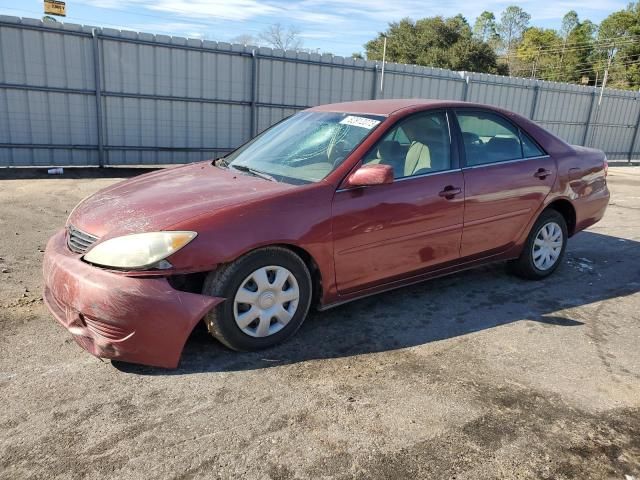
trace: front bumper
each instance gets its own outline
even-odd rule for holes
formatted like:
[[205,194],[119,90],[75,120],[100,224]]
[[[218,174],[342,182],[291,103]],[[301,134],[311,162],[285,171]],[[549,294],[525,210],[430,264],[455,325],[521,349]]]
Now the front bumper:
[[177,368],[185,342],[196,324],[212,308],[225,299],[184,292],[173,289],[165,278],[134,278],[96,268],[83,262],[79,256],[67,250],[65,233],[62,229],[50,239],[45,250],[43,267],[45,288],[43,296],[45,303],[58,322],[68,329],[77,343],[94,356],[168,368]]

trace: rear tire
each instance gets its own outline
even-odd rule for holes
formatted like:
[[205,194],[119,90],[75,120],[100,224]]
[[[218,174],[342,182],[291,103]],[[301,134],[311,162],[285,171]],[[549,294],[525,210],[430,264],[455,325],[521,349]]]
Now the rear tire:
[[267,247],[248,253],[231,263],[227,264],[208,274],[204,282],[203,293],[211,296],[224,297],[226,300],[209,312],[205,318],[205,322],[211,335],[229,348],[239,351],[252,351],[268,348],[289,338],[299,329],[307,315],[312,297],[312,283],[310,274],[303,260],[290,250],[282,247]]
[[532,228],[519,259],[509,262],[510,269],[514,274],[523,278],[534,280],[540,280],[552,274],[561,263],[566,247],[568,236],[568,231],[565,219],[560,213],[553,209],[548,209],[542,212]]

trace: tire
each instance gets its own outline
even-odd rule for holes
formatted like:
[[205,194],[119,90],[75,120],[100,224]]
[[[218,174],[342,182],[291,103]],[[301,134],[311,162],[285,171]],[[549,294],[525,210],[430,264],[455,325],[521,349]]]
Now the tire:
[[[552,209],[547,209],[542,212],[532,228],[519,258],[508,263],[511,271],[516,275],[526,279],[541,280],[552,274],[561,263],[566,247],[568,236],[568,231],[565,219],[560,213]],[[556,247],[550,248],[558,242],[551,240],[559,234],[559,239],[561,243],[558,254]],[[544,251],[549,252],[549,262],[544,262]],[[536,239],[544,245],[536,245]],[[542,238],[547,234],[548,239]],[[542,228],[546,228],[545,233]]]
[[208,274],[203,284],[203,294],[227,299],[209,312],[205,318],[205,322],[211,335],[230,349],[241,351],[252,351],[268,348],[289,338],[300,328],[308,313],[312,296],[312,283],[309,271],[303,260],[293,252],[283,247],[267,247],[248,253],[231,263],[227,264]]

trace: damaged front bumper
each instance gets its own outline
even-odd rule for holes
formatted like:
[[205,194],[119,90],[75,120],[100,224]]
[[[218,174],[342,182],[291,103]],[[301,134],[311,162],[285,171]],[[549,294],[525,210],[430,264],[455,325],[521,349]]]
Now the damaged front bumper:
[[77,343],[94,356],[166,368],[176,368],[186,341],[196,324],[215,306],[225,299],[178,291],[171,287],[165,278],[151,277],[146,278],[130,277],[96,268],[83,262],[79,256],[66,249],[65,232],[61,230],[50,239],[45,250],[43,268],[45,284],[44,297],[45,303],[58,322],[68,329]]

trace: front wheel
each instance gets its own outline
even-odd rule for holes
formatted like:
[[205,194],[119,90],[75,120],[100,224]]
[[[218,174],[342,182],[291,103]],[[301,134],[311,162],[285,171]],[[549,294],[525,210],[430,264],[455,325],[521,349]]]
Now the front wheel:
[[290,250],[280,247],[267,247],[252,252],[210,273],[205,280],[203,294],[227,298],[224,302],[213,309],[205,318],[209,332],[218,340],[231,349],[242,351],[258,350],[270,347],[292,336],[302,324],[308,312],[312,295],[312,284],[309,272],[303,260]]
[[517,275],[524,278],[536,280],[545,278],[555,271],[560,263],[565,251],[568,236],[568,232],[565,219],[559,212],[550,209],[542,212],[532,229],[528,237],[520,257],[510,263],[511,270]]

